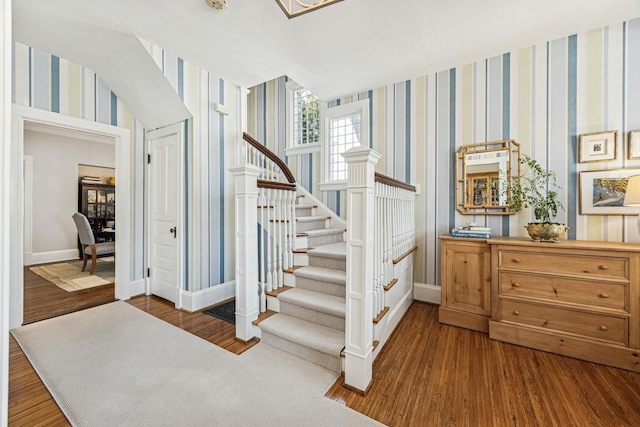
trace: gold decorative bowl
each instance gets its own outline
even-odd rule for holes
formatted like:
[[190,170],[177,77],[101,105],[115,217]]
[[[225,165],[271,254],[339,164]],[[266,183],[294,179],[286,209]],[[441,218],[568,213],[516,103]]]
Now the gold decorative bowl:
[[551,223],[530,223],[524,228],[526,228],[530,237],[535,241],[545,241],[556,242],[564,237],[568,228],[565,224]]

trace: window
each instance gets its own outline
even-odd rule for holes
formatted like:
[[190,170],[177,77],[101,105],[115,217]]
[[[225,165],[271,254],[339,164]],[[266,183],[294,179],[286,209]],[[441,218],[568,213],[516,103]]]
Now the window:
[[324,129],[326,137],[323,154],[323,181],[320,185],[322,190],[336,190],[345,188],[347,176],[347,165],[341,154],[353,147],[362,145],[369,146],[369,100],[363,100],[327,109],[324,120]]
[[318,98],[311,92],[292,81],[287,82],[287,113],[288,121],[287,136],[288,142],[287,155],[305,154],[314,151],[319,151],[320,147],[321,129],[321,103]]

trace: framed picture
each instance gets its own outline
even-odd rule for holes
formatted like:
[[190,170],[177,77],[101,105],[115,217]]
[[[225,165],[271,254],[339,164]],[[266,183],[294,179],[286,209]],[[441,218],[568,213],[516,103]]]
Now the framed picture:
[[640,175],[640,169],[618,169],[616,170],[586,171],[581,171],[579,176],[580,188],[580,214],[585,215],[640,215],[640,207],[635,207],[623,206],[624,199],[629,176]]
[[579,136],[579,163],[596,162],[611,160],[616,160],[616,149],[617,131],[605,131],[607,132],[602,132],[583,134]]
[[640,130],[636,130],[629,132],[628,139],[628,159],[640,159]]

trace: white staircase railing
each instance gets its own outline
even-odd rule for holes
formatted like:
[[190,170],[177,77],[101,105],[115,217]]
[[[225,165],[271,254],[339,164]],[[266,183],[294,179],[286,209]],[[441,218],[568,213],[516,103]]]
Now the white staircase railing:
[[372,377],[374,321],[385,311],[385,287],[394,280],[394,263],[406,254],[412,252],[415,246],[415,187],[387,176],[375,173],[375,167],[381,155],[367,147],[355,147],[342,154],[348,166],[347,193],[347,243],[346,308],[345,384],[356,389],[366,391]]
[[266,292],[273,291],[284,286],[284,270],[293,267],[293,252],[295,244],[296,227],[295,206],[296,195],[295,186],[285,186],[279,185],[275,186],[271,183],[258,181],[258,221],[261,233],[258,245],[259,259],[259,278],[260,312],[266,312]]
[[293,175],[284,162],[269,150],[249,135],[244,132],[242,144],[238,153],[238,166],[230,170],[235,175],[236,254],[236,337],[247,342],[254,336],[253,322],[260,312],[266,311],[266,293],[282,287],[284,270],[293,266],[293,252],[295,244],[295,207],[296,183]]
[[415,246],[415,187],[381,174],[375,173],[374,177],[375,183],[375,212],[374,219],[375,223],[374,230],[375,235],[374,248],[374,270],[376,274],[374,278],[374,303],[373,318],[377,317],[385,309],[384,288],[393,281],[393,262],[404,254],[412,250]]

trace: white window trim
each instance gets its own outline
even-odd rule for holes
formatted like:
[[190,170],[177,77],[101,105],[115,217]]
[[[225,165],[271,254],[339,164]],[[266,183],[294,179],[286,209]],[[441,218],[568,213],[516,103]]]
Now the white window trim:
[[[293,156],[307,154],[320,151],[322,146],[321,142],[323,139],[322,125],[320,131],[320,142],[316,143],[302,145],[298,146],[294,145],[293,135],[294,135],[293,129],[294,123],[292,119],[293,115],[293,99],[295,91],[305,88],[298,84],[294,81],[290,80],[286,82],[286,120],[287,124],[286,129],[286,134],[287,148],[285,148],[285,154],[288,156]],[[323,114],[326,103],[320,101],[320,120],[323,121]]]
[[328,135],[329,135],[329,124],[332,119],[355,114],[360,114],[361,118],[361,146],[370,147],[369,122],[369,99],[365,99],[325,109],[321,116],[322,120],[321,137],[321,141],[323,146],[322,153],[321,183],[319,185],[321,191],[329,191],[342,190],[346,189],[347,180],[329,180],[329,161],[330,155]]

